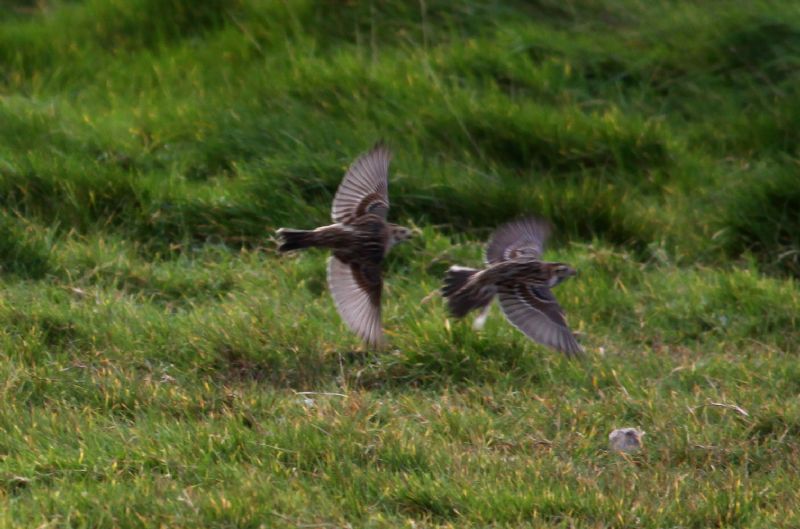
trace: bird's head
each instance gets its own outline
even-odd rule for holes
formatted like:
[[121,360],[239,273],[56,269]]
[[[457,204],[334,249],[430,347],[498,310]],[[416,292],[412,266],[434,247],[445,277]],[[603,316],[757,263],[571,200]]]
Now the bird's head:
[[578,273],[574,268],[562,263],[550,263],[550,273],[549,286],[553,287],[570,277],[574,276]]
[[395,224],[390,224],[389,227],[389,248],[399,243],[409,239],[418,234],[419,230],[402,226]]

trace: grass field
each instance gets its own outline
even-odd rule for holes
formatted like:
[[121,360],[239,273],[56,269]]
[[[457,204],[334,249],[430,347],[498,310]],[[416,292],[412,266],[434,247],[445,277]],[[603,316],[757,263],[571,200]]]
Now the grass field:
[[[0,14],[0,527],[642,527],[800,527],[800,6],[795,2],[596,0],[337,1],[277,0],[3,0]],[[395,150],[390,179],[393,221],[421,228],[422,236],[394,250],[387,263],[384,320],[391,348],[366,352],[341,323],[326,288],[324,252],[278,257],[273,234],[277,226],[312,227],[326,222],[333,194],[349,162],[381,137]],[[573,264],[581,273],[555,290],[588,353],[585,362],[572,362],[523,338],[495,309],[483,333],[448,318],[439,297],[423,303],[450,264],[476,265],[491,228],[524,213],[539,213],[557,227],[546,257]],[[607,434],[622,425],[646,429],[644,452],[628,457],[607,451]]]

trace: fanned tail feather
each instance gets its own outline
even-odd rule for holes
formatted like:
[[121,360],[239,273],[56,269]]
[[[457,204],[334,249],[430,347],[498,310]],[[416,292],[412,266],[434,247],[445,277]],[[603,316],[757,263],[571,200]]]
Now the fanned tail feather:
[[441,290],[442,294],[447,299],[463,287],[474,274],[478,272],[477,269],[455,266],[451,266],[449,270],[446,273],[444,280],[444,284]]
[[441,291],[443,296],[447,301],[448,308],[452,315],[456,317],[463,317],[472,310],[484,307],[490,303],[492,298],[493,292],[478,288],[473,288],[468,285],[469,279],[479,272],[479,270],[464,267],[452,266],[446,273],[443,286]]
[[281,242],[278,251],[283,252],[315,246],[314,232],[309,230],[300,230],[285,228],[281,228],[276,231],[280,238]]

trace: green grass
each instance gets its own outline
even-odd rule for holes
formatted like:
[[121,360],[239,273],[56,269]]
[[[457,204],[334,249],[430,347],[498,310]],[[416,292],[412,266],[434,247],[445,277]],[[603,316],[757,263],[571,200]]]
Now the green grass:
[[[800,150],[800,7],[790,2],[594,0],[367,2],[242,0],[11,0],[0,9],[0,527],[797,527],[800,523],[800,321]],[[420,227],[424,235],[394,250],[387,263],[384,321],[392,348],[367,352],[344,327],[327,292],[323,251],[278,257],[272,235],[278,226],[311,227],[327,221],[331,198],[349,162],[381,137],[392,146],[391,219]],[[525,339],[494,310],[483,333],[448,318],[439,297],[428,298],[450,264],[479,264],[484,240],[496,225],[525,213],[543,214],[557,227],[546,257],[572,263],[581,273],[556,290],[588,353],[585,362],[571,362]],[[646,429],[646,450],[629,458],[607,451],[607,434],[624,425]]]

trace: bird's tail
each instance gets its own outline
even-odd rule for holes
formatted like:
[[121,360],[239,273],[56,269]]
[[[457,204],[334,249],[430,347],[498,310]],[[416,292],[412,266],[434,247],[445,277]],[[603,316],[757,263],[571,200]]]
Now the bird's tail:
[[462,317],[473,310],[487,306],[492,300],[493,292],[479,287],[475,287],[468,285],[469,279],[480,271],[475,269],[457,266],[451,266],[445,276],[444,283],[441,291],[443,296],[447,301],[448,308],[453,316]]
[[277,235],[279,236],[281,243],[278,249],[281,252],[283,252],[315,246],[314,232],[310,230],[299,230],[287,228],[281,228],[277,230]]

